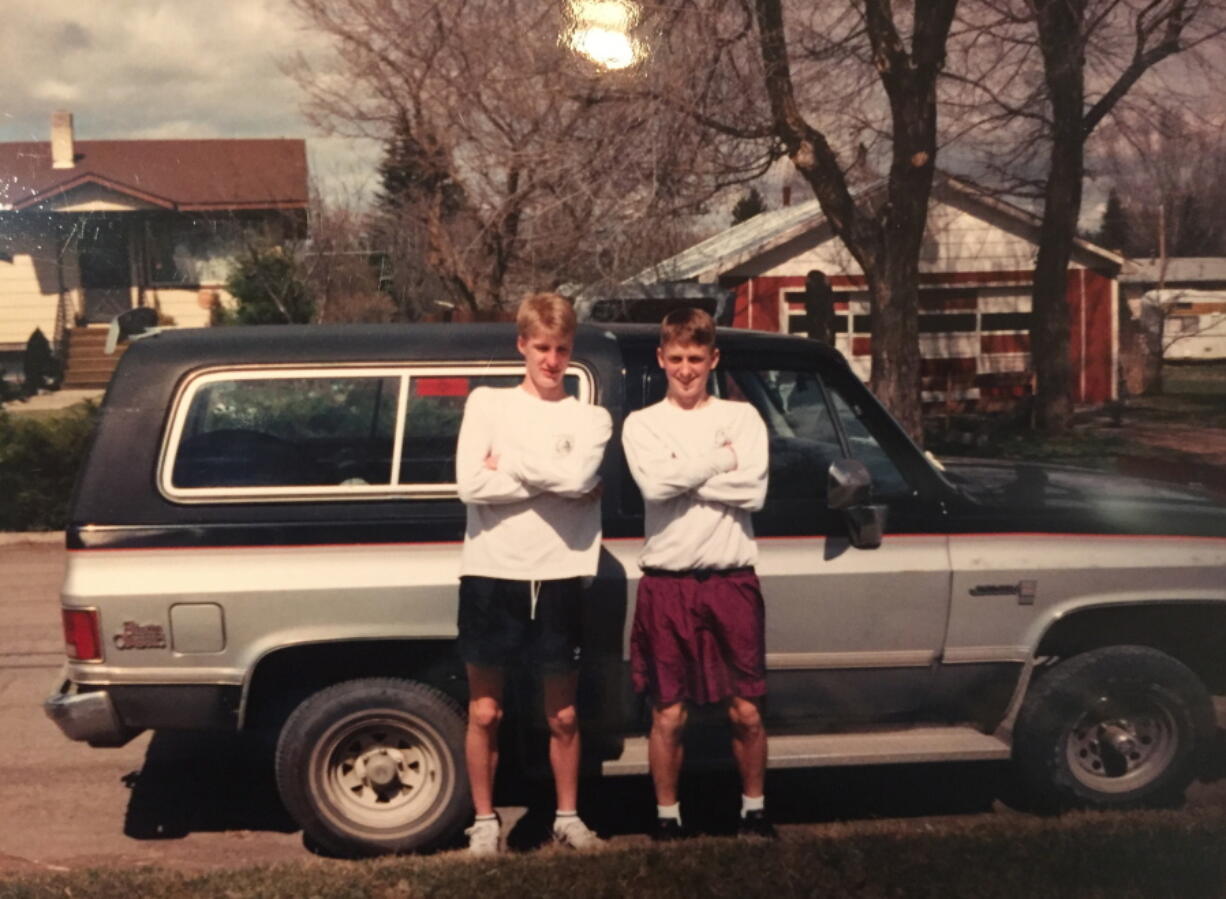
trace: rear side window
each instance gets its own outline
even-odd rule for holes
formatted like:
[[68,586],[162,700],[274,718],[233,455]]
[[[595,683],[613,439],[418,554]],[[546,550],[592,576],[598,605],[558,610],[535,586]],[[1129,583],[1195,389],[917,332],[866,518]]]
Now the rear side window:
[[392,459],[400,379],[392,377],[349,377],[265,378],[215,381],[202,386],[192,398],[173,467],[173,488],[266,487],[297,487],[354,483],[384,485],[392,483]]
[[[454,496],[454,451],[467,395],[478,386],[511,387],[523,380],[522,365],[358,369],[268,370],[206,373],[192,380],[179,397],[165,444],[159,482],[163,493],[175,501],[293,500],[406,495]],[[577,365],[565,379],[568,393],[588,402],[593,394],[588,373]]]

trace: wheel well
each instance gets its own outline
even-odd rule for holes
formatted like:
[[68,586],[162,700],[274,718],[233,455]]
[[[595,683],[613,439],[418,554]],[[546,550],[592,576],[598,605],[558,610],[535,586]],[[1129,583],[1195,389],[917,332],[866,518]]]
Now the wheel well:
[[454,643],[447,641],[394,640],[390,641],[357,641],[311,644],[288,647],[269,654],[259,661],[247,686],[241,725],[244,729],[277,727],[303,698],[334,683],[364,677],[407,677],[430,684],[464,705],[468,696],[463,667],[455,651]]
[[1041,657],[1067,657],[1096,648],[1124,644],[1148,646],[1166,653],[1187,665],[1200,678],[1211,694],[1226,694],[1226,604],[1163,602],[1150,605],[1105,607],[1078,611],[1054,623],[1041,640],[1036,654]]

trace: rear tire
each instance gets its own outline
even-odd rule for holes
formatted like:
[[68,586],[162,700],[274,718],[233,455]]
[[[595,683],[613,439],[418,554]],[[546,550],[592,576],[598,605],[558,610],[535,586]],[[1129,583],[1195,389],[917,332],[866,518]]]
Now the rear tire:
[[438,690],[418,682],[388,677],[347,681],[319,691],[302,702],[288,718],[278,740],[275,775],[282,800],[310,843],[330,854],[351,857],[415,851],[438,845],[457,833],[471,810],[464,758],[465,719],[456,703]]
[[1154,807],[1178,802],[1198,771],[1199,763],[1214,734],[1213,703],[1203,684],[1190,669],[1166,653],[1144,646],[1118,646],[1089,651],[1061,663],[1031,686],[1018,717],[1013,753],[1028,801],[1039,809]]

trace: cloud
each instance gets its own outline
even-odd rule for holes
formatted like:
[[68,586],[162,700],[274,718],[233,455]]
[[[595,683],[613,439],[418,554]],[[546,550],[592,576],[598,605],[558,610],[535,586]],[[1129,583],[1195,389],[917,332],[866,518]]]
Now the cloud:
[[[314,53],[321,39],[305,30],[283,0],[213,0],[207,3],[184,0],[64,0],[6,0],[5,27],[0,34],[0,141],[47,140],[51,112],[58,107],[73,111],[78,139],[258,137],[315,137],[300,111],[301,93],[279,64],[295,52]],[[362,180],[354,169],[370,171],[373,158],[370,146],[335,139],[310,143],[312,162],[329,170],[350,171],[346,182]]]

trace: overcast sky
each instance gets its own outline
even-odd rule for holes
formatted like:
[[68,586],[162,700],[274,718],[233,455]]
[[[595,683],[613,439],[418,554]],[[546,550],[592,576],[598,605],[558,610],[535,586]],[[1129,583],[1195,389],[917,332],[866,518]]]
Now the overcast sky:
[[309,52],[314,40],[281,0],[5,0],[4,26],[0,36],[0,141],[48,140],[51,111],[61,108],[73,112],[77,139],[263,137],[306,137],[314,175],[326,183],[369,186],[378,152],[372,145],[321,137],[302,119],[299,88],[279,70],[279,61],[301,48]]

